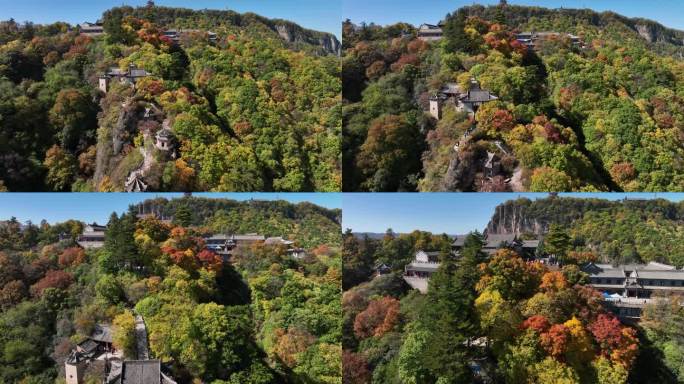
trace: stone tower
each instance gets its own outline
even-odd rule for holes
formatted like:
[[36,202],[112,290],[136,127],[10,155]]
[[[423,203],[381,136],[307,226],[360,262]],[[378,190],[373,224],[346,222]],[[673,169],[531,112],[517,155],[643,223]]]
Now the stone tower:
[[109,78],[106,76],[101,76],[99,79],[99,88],[103,93],[107,93],[108,89],[109,82]]
[[86,358],[78,352],[73,352],[66,361],[65,364],[65,368],[66,384],[83,384],[84,374],[87,363],[88,362]]
[[431,97],[429,101],[429,109],[430,113],[435,119],[439,120],[441,119],[442,109],[442,100],[438,97],[434,96],[436,97]]

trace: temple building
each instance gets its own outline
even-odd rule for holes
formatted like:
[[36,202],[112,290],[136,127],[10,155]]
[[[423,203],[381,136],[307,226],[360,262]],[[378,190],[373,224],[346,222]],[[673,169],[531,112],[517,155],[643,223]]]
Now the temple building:
[[155,147],[162,151],[171,151],[175,149],[175,137],[173,133],[169,128],[165,126],[155,134]]
[[197,29],[169,29],[162,32],[162,36],[164,36],[168,38],[176,43],[179,43],[183,35],[198,34],[206,34],[207,38],[211,42],[215,42],[219,39],[216,33],[209,31],[205,31]]
[[104,28],[102,23],[98,21],[97,23],[93,23],[85,22],[79,25],[78,24],[78,29],[82,35],[93,37],[99,36],[104,34]]
[[438,25],[424,24],[420,25],[418,29],[417,35],[418,39],[429,42],[442,40],[443,36],[443,27],[444,25],[442,21]]
[[158,360],[132,360],[116,361],[110,362],[109,371],[105,384],[176,384],[176,382],[162,372],[161,367],[161,362]]
[[465,93],[456,83],[447,83],[434,95],[429,98],[429,112],[434,118],[438,120],[442,118],[442,112],[444,105],[451,105],[458,111],[465,112],[473,117],[481,105],[491,101],[498,100],[498,97],[491,93],[490,91],[481,89],[479,82],[475,78],[471,79],[469,89]]
[[[430,277],[437,271],[440,265],[439,259],[440,251],[427,251],[419,250],[415,255],[413,261],[405,266],[403,278],[411,287],[418,290],[422,293],[426,293]],[[498,250],[502,248],[510,248],[522,255],[529,254],[533,254],[539,244],[539,240],[522,240],[513,234],[497,235],[486,235],[482,251],[491,256]],[[468,235],[459,235],[453,240],[451,253],[455,256],[458,257]]]
[[419,250],[415,255],[412,262],[405,266],[404,275],[404,280],[413,288],[418,290],[422,293],[427,293],[429,279],[438,269],[440,265],[439,260],[440,251],[427,251]]
[[[491,255],[501,248],[510,248],[515,250],[523,256],[526,254],[533,254],[539,245],[540,240],[536,239],[524,240],[520,239],[516,234],[485,234],[485,243],[482,249],[485,253]],[[463,247],[466,239],[468,235],[457,235],[452,245],[452,251],[457,255]]]
[[567,38],[570,42],[572,46],[583,48],[582,42],[579,36],[571,34],[555,32],[521,32],[516,35],[516,40],[526,46],[530,49],[535,50],[539,49],[539,44],[549,40]]
[[205,238],[205,243],[207,248],[215,252],[221,256],[226,260],[231,256],[234,249],[239,246],[248,246],[257,242],[262,242],[266,240],[265,236],[256,234],[237,235],[215,234]]
[[86,249],[93,248],[100,248],[104,246],[106,226],[99,225],[95,223],[85,225],[82,234],[78,237],[77,242],[80,246]]
[[618,295],[624,298],[650,298],[655,292],[663,292],[684,294],[684,270],[665,264],[654,262],[646,264],[632,264],[615,266],[608,264],[591,263],[581,268],[584,272],[589,274],[591,286],[608,295]]
[[117,352],[113,346],[113,341],[111,327],[105,324],[97,324],[89,337],[77,345],[65,362],[66,384],[83,384],[85,369],[91,361],[99,359],[104,354],[110,354],[115,355]]
[[122,84],[126,84],[135,87],[136,82],[142,78],[150,76],[152,74],[143,69],[138,68],[135,64],[131,63],[125,71],[117,67],[113,67],[107,72],[99,78],[99,88],[102,92],[107,93],[112,79],[117,80]]
[[221,256],[227,261],[232,256],[233,250],[239,246],[249,246],[255,243],[260,242],[266,245],[275,246],[282,246],[286,247],[288,255],[294,258],[300,259],[306,256],[306,252],[303,248],[295,247],[293,241],[286,240],[282,237],[270,237],[266,238],[265,236],[256,234],[236,235],[215,234],[204,239],[207,248],[215,252]]

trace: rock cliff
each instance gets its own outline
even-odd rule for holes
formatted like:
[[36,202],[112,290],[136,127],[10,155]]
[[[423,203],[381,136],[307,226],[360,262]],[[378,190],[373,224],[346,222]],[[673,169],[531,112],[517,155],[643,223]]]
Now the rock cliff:
[[341,44],[337,38],[337,37],[332,34],[307,30],[293,23],[286,23],[276,22],[275,27],[274,25],[276,31],[282,39],[290,43],[303,43],[321,47],[326,53],[340,55],[341,53]]

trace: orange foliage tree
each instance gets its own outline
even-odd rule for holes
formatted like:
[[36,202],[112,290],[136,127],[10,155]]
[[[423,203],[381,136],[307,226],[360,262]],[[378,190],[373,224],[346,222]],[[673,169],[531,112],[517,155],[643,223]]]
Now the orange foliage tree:
[[361,339],[367,338],[372,336],[379,337],[392,330],[399,320],[399,301],[391,297],[383,297],[379,299],[371,301],[367,308],[356,316],[354,323],[354,331],[356,336]]

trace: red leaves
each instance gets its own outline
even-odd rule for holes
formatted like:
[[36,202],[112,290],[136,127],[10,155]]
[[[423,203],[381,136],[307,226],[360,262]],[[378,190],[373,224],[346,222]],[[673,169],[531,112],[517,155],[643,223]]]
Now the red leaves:
[[43,278],[31,287],[31,291],[34,296],[41,296],[44,290],[50,288],[65,289],[69,287],[73,282],[73,278],[71,274],[60,270],[52,270],[47,272],[44,278]]
[[399,320],[399,314],[400,308],[399,301],[391,297],[384,297],[379,299],[371,301],[367,308],[356,316],[354,323],[354,331],[357,337],[361,339],[367,338],[372,336],[379,337],[392,330]]
[[629,327],[622,326],[620,322],[615,316],[607,314],[601,314],[594,323],[588,327],[601,348],[601,353],[612,360],[620,363],[628,368],[633,362],[638,348],[637,344],[636,331]]
[[612,166],[610,170],[610,174],[613,179],[620,184],[623,184],[635,179],[636,177],[636,170],[632,163],[626,162],[616,163]]
[[540,335],[540,343],[547,353],[557,359],[561,357],[566,352],[569,336],[569,329],[562,324],[555,324],[550,327],[548,331]]
[[621,337],[621,324],[617,318],[611,315],[601,314],[593,324],[589,328],[597,341],[603,350],[608,350],[616,347],[619,345]]
[[342,355],[343,377],[343,382],[351,384],[365,384],[370,383],[371,375],[366,360],[363,355],[344,350]]
[[549,329],[550,324],[547,318],[543,316],[539,315],[534,315],[523,322],[521,327],[524,329],[532,329],[538,333],[542,333]]
[[414,54],[403,54],[396,62],[391,65],[391,70],[394,72],[399,72],[403,70],[405,66],[409,65],[418,66],[420,65],[420,60],[418,56]]
[[275,347],[275,352],[278,356],[288,367],[292,368],[296,366],[298,362],[298,355],[306,351],[308,347],[315,343],[316,338],[307,331],[296,328],[289,328],[286,332],[281,329],[276,330],[276,334],[279,338]]
[[223,266],[223,259],[218,255],[214,252],[207,249],[204,249],[197,254],[196,257],[200,264],[207,269],[214,271],[218,271],[222,270]]
[[79,247],[72,247],[64,250],[59,257],[58,262],[61,267],[65,268],[70,267],[77,266],[81,264],[85,261],[86,257],[85,251]]
[[408,43],[407,48],[408,52],[411,54],[420,54],[428,50],[430,46],[427,42],[419,39],[415,39]]

